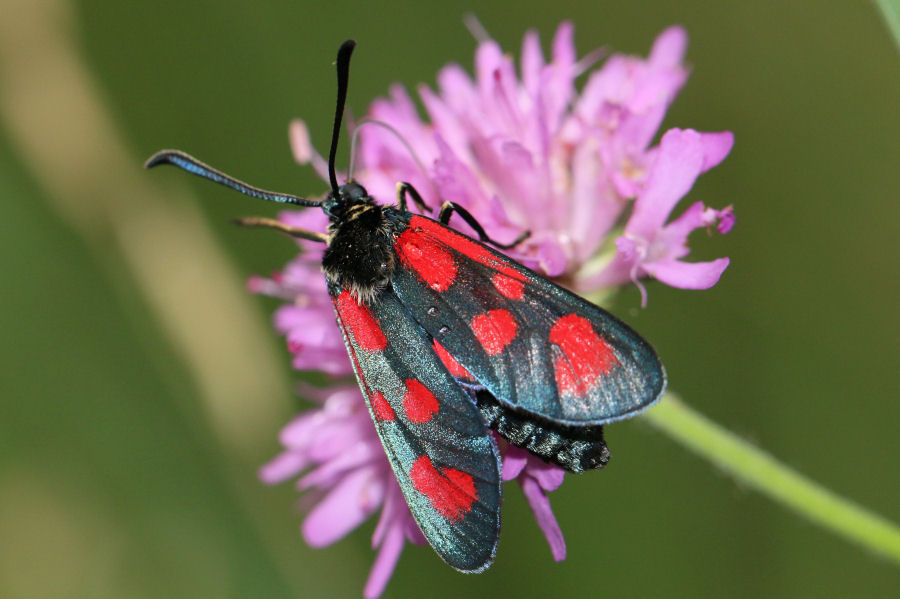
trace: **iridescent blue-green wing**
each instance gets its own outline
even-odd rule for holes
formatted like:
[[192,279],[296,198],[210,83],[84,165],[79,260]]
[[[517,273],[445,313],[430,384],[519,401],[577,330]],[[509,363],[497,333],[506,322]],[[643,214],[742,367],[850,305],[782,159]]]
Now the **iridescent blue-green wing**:
[[381,441],[410,509],[426,538],[441,558],[461,572],[479,572],[488,567],[493,559],[499,535],[500,519],[500,465],[498,453],[477,407],[449,373],[432,348],[430,338],[413,319],[390,289],[383,290],[369,305],[360,305],[346,289],[331,289],[339,323],[359,382]]
[[[504,407],[556,427],[595,427],[634,415],[657,400],[665,387],[665,372],[654,350],[644,339],[614,316],[517,263],[497,251],[426,217],[410,215],[406,226],[393,242],[398,261],[390,283],[402,304],[454,362]],[[466,378],[457,373],[457,378],[465,384]]]

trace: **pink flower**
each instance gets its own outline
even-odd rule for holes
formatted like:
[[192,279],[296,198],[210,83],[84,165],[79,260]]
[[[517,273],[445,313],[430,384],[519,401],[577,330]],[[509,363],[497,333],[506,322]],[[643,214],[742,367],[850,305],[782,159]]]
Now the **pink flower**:
[[[468,209],[494,238],[505,243],[527,229],[532,235],[509,254],[549,277],[560,276],[583,292],[609,291],[634,281],[650,276],[677,288],[704,289],[716,284],[729,259],[686,263],[688,233],[702,226],[726,234],[735,223],[731,207],[716,211],[697,202],[669,223],[669,216],[700,174],[722,161],[732,147],[732,134],[673,129],[664,134],[659,145],[652,145],[667,109],[688,77],[683,61],[687,40],[684,30],[673,26],[658,37],[647,59],[615,54],[588,75],[580,95],[574,81],[592,67],[595,59],[576,59],[571,23],[562,23],[555,36],[549,61],[544,58],[536,33],[525,34],[519,77],[511,60],[492,39],[478,44],[473,78],[456,64],[439,71],[436,91],[421,85],[418,91],[428,117],[424,121],[402,85],[392,86],[388,97],[374,101],[361,128],[355,179],[384,204],[395,200],[397,181],[409,181],[433,209],[450,200]],[[302,475],[297,486],[319,498],[303,524],[303,536],[310,545],[321,546],[336,541],[380,508],[381,516],[372,542],[380,550],[365,590],[366,597],[377,597],[386,585],[406,541],[423,542],[388,464],[357,387],[342,386],[316,393],[322,405],[296,418],[282,433],[283,452],[260,471],[264,482],[273,483]],[[338,378],[353,373],[319,267],[323,246],[303,241],[301,254],[276,276],[251,278],[250,289],[288,300],[275,314],[275,327],[286,336],[296,368],[321,370]],[[518,480],[557,561],[565,558],[565,543],[547,496],[562,484],[564,471],[511,446],[503,450],[503,481]],[[309,163],[327,181],[327,164],[310,144],[305,125],[300,120],[291,124],[291,147],[299,163]],[[284,223],[324,231],[327,219],[319,210],[282,213]],[[450,224],[471,233],[460,218]]]
[[[648,60],[615,54],[588,77],[581,95],[576,95],[575,78],[588,67],[575,59],[572,24],[563,23],[553,41],[551,61],[545,62],[535,33],[525,34],[520,82],[511,59],[493,40],[480,43],[476,55],[476,74],[473,80],[457,65],[449,65],[439,72],[437,93],[422,85],[418,90],[430,121],[421,120],[411,99],[400,85],[392,86],[389,98],[374,101],[368,118],[389,125],[389,129],[366,124],[361,131],[360,160],[365,169],[355,175],[376,198],[393,198],[396,180],[410,180],[432,207],[451,200],[470,210],[497,240],[510,240],[526,229],[532,236],[510,255],[551,277],[567,275],[581,292],[600,291],[601,287],[621,285],[621,279],[608,283],[592,274],[598,266],[590,262],[609,240],[613,228],[645,187],[660,148],[650,146],[667,109],[688,76],[682,63],[687,37],[681,27],[668,28],[655,42]],[[703,171],[721,162],[731,148],[731,133],[701,134],[709,153]],[[661,279],[670,285],[693,288],[689,274]],[[654,274],[652,270],[641,270],[639,277]],[[452,224],[467,231],[464,222]],[[398,143],[397,133],[409,144]]]

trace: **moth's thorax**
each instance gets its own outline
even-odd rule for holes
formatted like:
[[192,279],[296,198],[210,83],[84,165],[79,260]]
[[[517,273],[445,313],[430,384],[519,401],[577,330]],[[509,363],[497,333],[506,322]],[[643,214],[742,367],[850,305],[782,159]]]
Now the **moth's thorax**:
[[342,192],[351,185],[354,195],[341,194],[341,199],[324,207],[331,218],[328,230],[329,240],[323,259],[323,271],[329,283],[341,289],[347,288],[361,302],[368,303],[389,284],[394,269],[395,257],[393,247],[393,233],[395,228],[382,207],[375,204],[373,199],[365,194],[365,190],[356,184],[349,184],[341,187]]

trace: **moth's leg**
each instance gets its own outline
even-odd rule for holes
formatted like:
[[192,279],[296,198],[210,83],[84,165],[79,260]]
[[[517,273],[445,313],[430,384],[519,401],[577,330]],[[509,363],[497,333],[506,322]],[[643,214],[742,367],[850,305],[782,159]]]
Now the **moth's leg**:
[[401,211],[407,211],[407,204],[406,199],[407,195],[411,198],[413,202],[422,212],[431,213],[432,209],[428,207],[419,193],[412,185],[407,182],[398,182],[397,186],[398,206]]
[[448,201],[442,205],[438,220],[442,224],[447,225],[453,213],[458,213],[463,220],[473,228],[478,235],[480,241],[491,244],[501,249],[511,249],[526,239],[531,235],[530,231],[525,231],[509,244],[502,244],[490,238],[477,220],[472,214],[462,207],[452,202]]
[[233,219],[235,224],[246,227],[273,229],[293,237],[318,242],[327,243],[327,235],[322,233],[289,226],[277,220],[263,217],[245,217]]

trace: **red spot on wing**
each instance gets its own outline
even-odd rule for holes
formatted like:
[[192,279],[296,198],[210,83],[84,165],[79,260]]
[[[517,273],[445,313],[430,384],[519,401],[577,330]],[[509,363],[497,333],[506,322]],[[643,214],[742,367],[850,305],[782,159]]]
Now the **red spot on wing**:
[[435,339],[433,342],[433,348],[441,361],[451,375],[457,379],[470,380],[475,381],[474,377],[440,344]]
[[559,347],[563,354],[555,356],[554,363],[555,376],[558,389],[562,392],[584,395],[603,376],[607,375],[619,362],[612,347],[598,335],[588,320],[575,314],[570,314],[561,317],[552,325],[549,335],[550,342]]
[[418,423],[424,423],[430,420],[439,410],[439,404],[433,393],[423,384],[419,381],[414,379],[409,379],[405,381],[406,391],[403,398],[403,406],[407,417],[411,422]]
[[[526,281],[525,276],[511,266],[508,259],[494,253],[484,245],[466,237],[441,224],[413,214],[408,228],[401,237],[410,231],[415,238],[428,240],[442,252],[447,254],[452,262],[453,258],[444,247],[449,247],[470,259],[510,279],[517,281]],[[514,288],[516,284],[505,281],[502,283],[510,289]],[[457,268],[454,262],[453,267],[453,277],[455,277]],[[503,289],[494,281],[495,286],[503,293]],[[423,275],[424,280],[429,280]]]
[[477,339],[486,352],[491,355],[495,355],[499,353],[515,338],[518,328],[516,321],[510,312],[504,309],[495,309],[474,317],[471,322],[471,327]]
[[381,392],[375,391],[370,398],[372,409],[375,416],[378,421],[393,421],[395,418],[395,413]]
[[343,324],[361,349],[370,352],[383,351],[387,345],[386,337],[367,306],[359,304],[347,290],[343,290],[335,300],[338,313]]
[[581,396],[586,395],[587,389],[580,379],[575,374],[570,362],[563,356],[556,356],[553,361],[554,373],[557,388],[562,393],[576,394]]
[[440,292],[447,290],[453,282],[457,274],[457,266],[453,257],[444,246],[432,237],[422,234],[419,228],[410,226],[398,237],[395,243],[395,248],[403,264],[412,269],[434,290]]
[[471,259],[484,264],[495,259],[491,252],[485,246],[466,237],[441,224],[419,216],[413,215],[409,226],[439,241],[443,244],[453,248]]
[[524,284],[520,279],[514,278],[497,271],[492,277],[492,282],[495,288],[505,297],[512,300],[521,300],[524,294]]
[[416,490],[426,496],[431,504],[439,514],[451,521],[457,521],[463,518],[471,509],[478,497],[473,477],[465,472],[450,468],[444,468],[441,472],[436,469],[427,455],[423,455],[415,460],[410,471],[410,476]]

